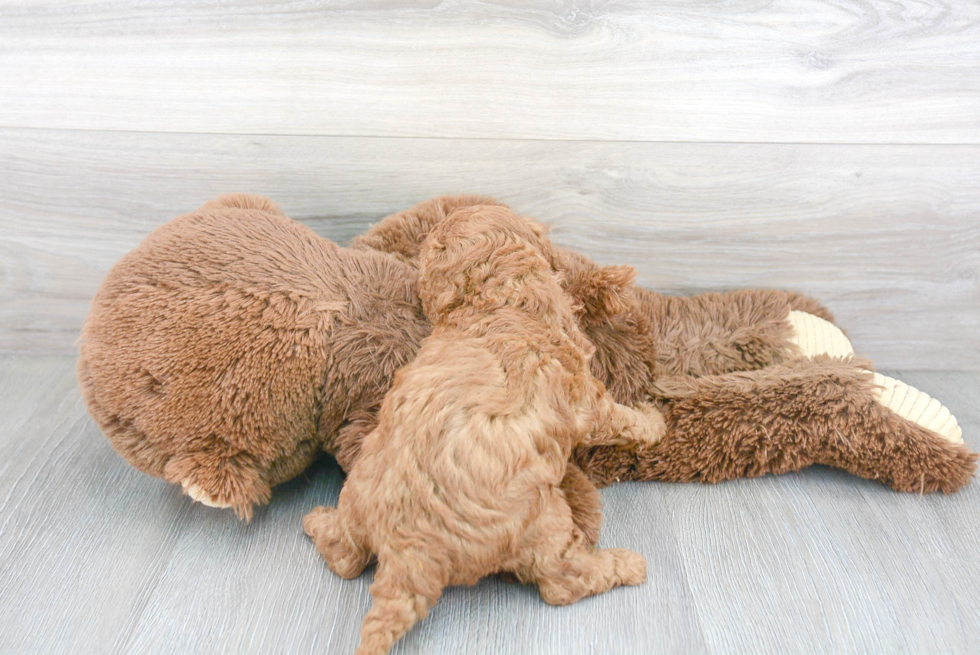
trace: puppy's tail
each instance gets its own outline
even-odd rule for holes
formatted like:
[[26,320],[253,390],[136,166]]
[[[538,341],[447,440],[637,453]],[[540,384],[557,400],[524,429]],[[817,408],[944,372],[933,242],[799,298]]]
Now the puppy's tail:
[[441,595],[447,581],[445,575],[425,556],[408,549],[400,552],[379,554],[375,579],[370,589],[375,604],[365,617],[361,632],[361,643],[354,655],[383,655],[416,623],[424,617]]

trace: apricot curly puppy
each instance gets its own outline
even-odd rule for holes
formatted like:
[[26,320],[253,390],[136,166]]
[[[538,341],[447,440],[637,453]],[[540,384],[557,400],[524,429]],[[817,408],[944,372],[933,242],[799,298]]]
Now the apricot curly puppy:
[[379,564],[370,590],[375,601],[363,624],[358,655],[383,654],[432,607],[447,585],[472,584],[488,574],[512,571],[520,581],[537,583],[542,598],[549,604],[567,604],[622,584],[635,585],[645,580],[646,564],[643,556],[625,549],[589,549],[560,488],[573,447],[581,443],[656,442],[666,430],[661,415],[649,405],[639,410],[617,405],[589,370],[594,348],[576,325],[575,310],[552,267],[545,228],[498,206],[478,206],[457,211],[429,235],[421,256],[419,293],[434,330],[412,363],[398,372],[381,408],[379,426],[367,438],[340,495],[339,508],[317,508],[304,518],[304,527],[333,571],[347,579],[359,575],[375,553]]

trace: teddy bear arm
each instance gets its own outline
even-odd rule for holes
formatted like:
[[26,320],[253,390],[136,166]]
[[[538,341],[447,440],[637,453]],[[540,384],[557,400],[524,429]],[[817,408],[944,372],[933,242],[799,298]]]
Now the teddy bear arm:
[[744,290],[722,293],[705,293],[689,297],[667,296],[637,287],[636,292],[641,314],[649,321],[657,344],[658,360],[664,375],[715,375],[738,371],[757,370],[783,362],[798,354],[793,345],[795,327],[789,317],[792,311],[804,312],[829,320],[833,316],[816,301],[797,293],[774,290]]

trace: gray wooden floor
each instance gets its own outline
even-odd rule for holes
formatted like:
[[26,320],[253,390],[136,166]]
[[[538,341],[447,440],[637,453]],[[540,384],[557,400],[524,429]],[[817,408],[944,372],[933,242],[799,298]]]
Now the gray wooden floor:
[[[475,587],[450,589],[426,620],[409,634],[395,653],[606,653],[614,655],[666,653],[980,653],[980,482],[951,497],[904,495],[830,469],[815,468],[796,474],[710,486],[631,483],[603,490],[607,521],[601,543],[638,549],[649,560],[649,582],[562,608],[544,606],[534,589],[487,578]],[[11,653],[352,653],[363,614],[369,606],[370,571],[355,581],[344,581],[328,570],[301,529],[302,515],[316,504],[335,503],[342,479],[334,462],[320,462],[308,476],[277,489],[272,502],[247,526],[228,513],[193,504],[174,487],[138,473],[117,456],[88,417],[76,388],[71,356],[9,356],[0,360],[0,525],[0,652]],[[897,373],[899,377],[944,400],[962,423],[967,444],[980,449],[980,373]]]

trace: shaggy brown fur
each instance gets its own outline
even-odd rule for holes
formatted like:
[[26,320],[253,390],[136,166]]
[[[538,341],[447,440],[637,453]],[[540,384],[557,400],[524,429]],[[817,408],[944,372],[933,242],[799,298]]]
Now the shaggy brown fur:
[[[601,486],[620,480],[702,481],[710,482],[798,470],[815,463],[838,467],[859,476],[879,480],[899,491],[952,493],[968,483],[975,471],[977,455],[889,411],[873,400],[869,360],[798,360],[787,317],[791,310],[801,310],[832,322],[834,316],[816,300],[797,293],[772,290],[746,290],[689,297],[666,296],[638,287],[616,289],[617,296],[635,295],[630,310],[608,317],[596,312],[588,296],[597,292],[581,280],[597,280],[595,263],[580,254],[554,248],[553,265],[567,276],[566,289],[586,307],[579,323],[597,350],[592,370],[620,403],[634,403],[653,396],[663,404],[668,418],[668,437],[652,448],[579,447],[573,457],[593,483]],[[456,207],[471,202],[488,203],[488,197],[449,196],[429,200],[387,218],[353,241],[352,247],[385,249],[411,265],[425,236]]]
[[858,358],[845,362],[821,356],[755,371],[700,377],[683,376],[661,379],[652,391],[662,400],[668,423],[667,437],[658,444],[635,451],[607,448],[579,449],[574,456],[580,467],[599,485],[628,480],[698,481],[711,483],[737,478],[795,471],[817,463],[844,469],[861,477],[879,480],[899,491],[917,493],[954,492],[969,480],[976,458],[963,444],[956,444],[898,416],[874,400],[870,361]]
[[271,486],[298,475],[325,449],[336,454],[344,467],[349,469],[364,434],[374,427],[377,409],[396,371],[413,359],[419,344],[429,331],[416,290],[416,271],[380,252],[348,252],[282,215],[272,202],[249,196],[226,196],[161,227],[115,266],[93,301],[80,348],[78,373],[81,390],[91,412],[115,447],[134,467],[173,483],[200,486],[216,503],[232,505],[241,516],[250,517],[253,505],[268,502]]
[[[282,215],[271,201],[253,196],[226,196],[159,228],[109,272],[92,305],[78,359],[79,382],[90,411],[117,450],[135,467],[172,482],[197,484],[217,503],[232,504],[243,516],[269,497],[269,487],[299,474],[323,450],[335,454],[346,471],[354,465],[362,440],[375,426],[380,405],[397,369],[412,360],[429,329],[418,298],[415,260],[426,235],[456,207],[494,203],[479,196],[437,198],[387,218],[345,250]],[[885,482],[902,491],[954,491],[968,482],[975,468],[975,455],[885,410],[868,399],[868,376],[853,362],[794,363],[786,317],[792,308],[831,318],[813,299],[778,291],[747,291],[680,298],[632,287],[591,285],[597,266],[585,257],[555,248],[553,266],[565,273],[567,289],[584,308],[579,324],[596,349],[592,371],[618,402],[630,404],[654,394],[664,404],[669,436],[653,449],[578,448],[574,459],[586,466],[589,478],[603,484],[617,479],[718,480],[792,470],[817,461]],[[597,534],[599,519],[586,493],[575,521],[589,534]],[[620,314],[594,314],[620,302],[625,294],[634,294],[633,304]],[[847,445],[843,451],[820,447],[814,434]],[[569,466],[568,489],[585,488],[585,481]],[[690,393],[673,397],[679,384]],[[828,393],[838,400],[824,405]]]
[[[375,604],[364,620],[359,655],[384,654],[436,602],[446,585],[473,584],[480,578],[504,570],[537,585],[544,601],[564,605],[622,584],[637,584],[645,578],[645,561],[638,554],[622,549],[589,550],[560,487],[572,448],[586,441],[618,442],[638,438],[654,444],[663,435],[664,423],[654,409],[649,415],[616,404],[590,372],[589,361],[594,349],[578,327],[571,303],[545,254],[550,250],[542,228],[496,205],[459,209],[432,231],[421,251],[419,293],[433,328],[413,362],[397,373],[394,384],[382,404],[378,428],[367,437],[344,486],[337,509],[318,507],[305,518],[303,525],[332,569],[344,578],[359,575],[374,553],[379,561],[372,592]],[[600,272],[601,285],[614,284],[620,270]]]

